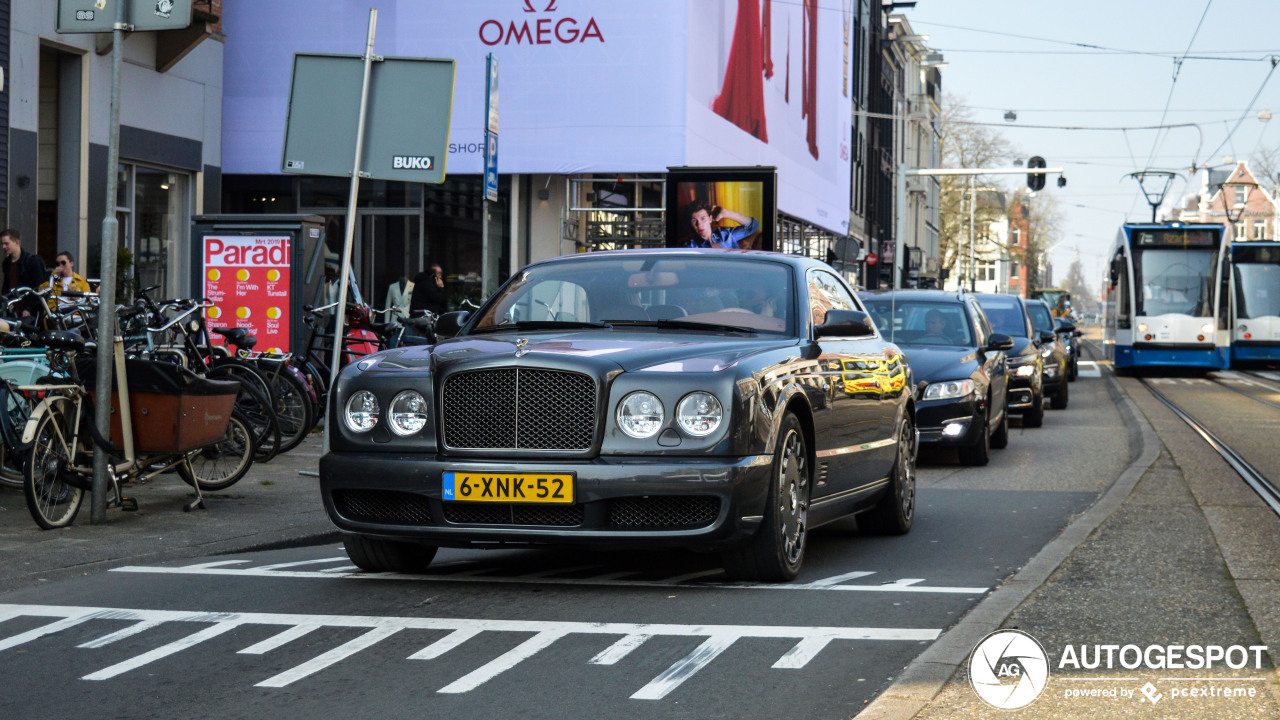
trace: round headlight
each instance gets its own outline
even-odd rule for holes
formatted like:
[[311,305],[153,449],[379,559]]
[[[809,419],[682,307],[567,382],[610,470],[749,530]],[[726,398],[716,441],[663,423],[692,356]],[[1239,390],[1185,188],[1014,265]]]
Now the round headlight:
[[1214,323],[1210,322],[1202,325],[1201,328],[1201,332],[1205,334],[1213,333],[1215,328]]
[[723,418],[723,412],[721,404],[715,396],[705,392],[694,392],[684,397],[677,406],[677,421],[683,431],[695,437],[704,437],[714,432],[719,426]]
[[370,391],[358,391],[351,396],[346,405],[345,412],[345,421],[348,428],[355,433],[362,433],[370,431],[378,423],[379,407],[376,397]]
[[619,426],[628,436],[639,439],[651,437],[659,431],[664,421],[664,409],[659,399],[649,392],[639,391],[627,395],[619,404],[616,417]]
[[405,390],[396,395],[390,403],[388,413],[388,422],[392,431],[399,436],[409,436],[420,432],[426,424],[428,417],[428,407],[425,398],[418,392],[411,390]]

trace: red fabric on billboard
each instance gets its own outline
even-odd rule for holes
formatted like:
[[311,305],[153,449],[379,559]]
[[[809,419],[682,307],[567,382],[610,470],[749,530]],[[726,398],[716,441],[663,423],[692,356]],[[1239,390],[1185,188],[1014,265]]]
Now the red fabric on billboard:
[[803,35],[805,40],[804,69],[802,76],[802,117],[807,117],[808,121],[806,135],[810,154],[817,160],[819,156],[819,150],[817,146],[816,110],[817,78],[817,0],[805,0],[804,8],[805,28]]
[[764,107],[759,0],[739,0],[737,19],[722,91],[711,104],[713,111],[764,142],[768,142]]
[[769,80],[773,75],[773,64],[771,56],[771,0],[763,0],[762,33],[763,77]]

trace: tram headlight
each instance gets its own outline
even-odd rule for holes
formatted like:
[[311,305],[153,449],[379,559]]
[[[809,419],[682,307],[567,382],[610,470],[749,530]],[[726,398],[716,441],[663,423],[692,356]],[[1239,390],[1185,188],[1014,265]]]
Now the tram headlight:
[[1211,321],[1201,326],[1201,332],[1207,335],[1213,333],[1214,329],[1214,325]]
[[1145,333],[1148,329],[1148,325],[1145,323],[1138,323],[1137,329],[1139,333]]

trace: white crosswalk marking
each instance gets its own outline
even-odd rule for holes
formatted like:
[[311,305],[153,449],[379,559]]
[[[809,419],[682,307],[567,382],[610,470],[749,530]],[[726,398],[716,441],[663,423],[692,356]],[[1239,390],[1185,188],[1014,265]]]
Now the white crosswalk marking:
[[1097,362],[1093,361],[1083,361],[1078,361],[1078,376],[1084,378],[1098,378],[1102,377],[1102,373],[1101,368]]
[[445,635],[409,658],[432,661],[483,632],[516,633],[526,637],[520,644],[436,691],[451,694],[470,692],[535,655],[566,635],[622,636],[588,661],[597,665],[614,665],[654,636],[702,638],[700,646],[632,694],[633,699],[663,699],[738,640],[749,638],[789,638],[798,642],[772,666],[781,669],[800,669],[832,641],[932,641],[941,634],[939,629],[836,627],[651,624],[321,615],[259,613],[218,613],[160,610],[0,604],[0,621],[26,616],[58,619],[53,623],[0,640],[0,647],[13,648],[92,620],[131,621],[135,624],[80,646],[94,647],[168,623],[191,623],[207,625],[196,632],[83,677],[86,681],[110,679],[168,657],[243,626],[263,625],[283,628],[281,632],[238,653],[260,656],[320,628],[364,629],[364,633],[312,659],[258,683],[257,687],[282,688],[327,669],[403,630],[447,631]]

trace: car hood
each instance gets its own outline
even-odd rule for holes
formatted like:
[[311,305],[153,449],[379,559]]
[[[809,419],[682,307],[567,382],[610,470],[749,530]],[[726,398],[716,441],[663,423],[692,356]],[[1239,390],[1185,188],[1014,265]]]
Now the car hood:
[[976,350],[972,348],[962,348],[939,346],[911,345],[901,345],[901,349],[906,356],[916,381],[934,382],[966,378],[970,376],[979,363]]
[[601,372],[715,372],[732,366],[744,357],[765,351],[797,345],[797,339],[789,337],[748,338],[683,331],[659,331],[595,330],[559,332],[536,331],[459,337],[446,340],[434,346],[417,346],[385,351],[372,356],[378,362],[368,372],[420,371],[429,368],[434,372],[443,372],[460,365],[492,366],[548,363],[556,366],[577,365],[594,368]]
[[1010,358],[1014,358],[1025,355],[1036,355],[1037,349],[1029,337],[1015,337],[1012,338],[1014,342],[1014,347],[1005,353]]

